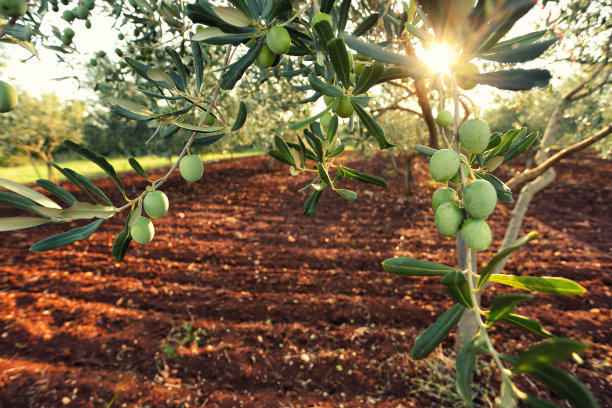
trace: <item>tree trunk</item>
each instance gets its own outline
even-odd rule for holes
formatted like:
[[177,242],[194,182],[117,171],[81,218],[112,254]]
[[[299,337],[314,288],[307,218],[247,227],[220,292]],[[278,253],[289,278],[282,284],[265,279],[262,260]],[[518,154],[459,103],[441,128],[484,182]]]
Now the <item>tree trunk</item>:
[[41,177],[40,173],[33,158],[30,150],[26,149],[26,153],[29,161],[36,175],[37,179],[40,179]]
[[412,185],[413,177],[412,164],[412,160],[414,156],[410,154],[406,154],[406,165],[404,173],[405,183],[405,195],[408,197],[412,195]]

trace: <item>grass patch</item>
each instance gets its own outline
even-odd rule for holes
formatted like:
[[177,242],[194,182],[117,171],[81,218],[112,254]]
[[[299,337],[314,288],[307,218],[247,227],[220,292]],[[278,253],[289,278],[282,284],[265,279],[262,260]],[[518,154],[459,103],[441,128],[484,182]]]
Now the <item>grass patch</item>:
[[[9,167],[0,168],[0,177],[15,182],[23,184],[33,184],[39,178],[31,164]],[[98,166],[87,160],[74,159],[72,160],[59,160],[57,164],[71,169],[89,178],[97,178],[106,175]],[[151,155],[136,158],[146,171],[165,167],[169,168],[170,164],[168,157],[164,157]],[[261,151],[246,151],[237,153],[211,153],[198,155],[206,162],[215,161],[224,159],[244,157],[263,154]],[[109,158],[108,160],[118,173],[125,172],[133,172],[128,162],[128,157],[120,157],[116,158]],[[40,175],[43,179],[47,177],[47,171],[46,166],[41,163],[37,167]],[[55,170],[54,174],[58,181],[62,181],[66,179]],[[175,155],[172,159],[172,163],[179,157]]]

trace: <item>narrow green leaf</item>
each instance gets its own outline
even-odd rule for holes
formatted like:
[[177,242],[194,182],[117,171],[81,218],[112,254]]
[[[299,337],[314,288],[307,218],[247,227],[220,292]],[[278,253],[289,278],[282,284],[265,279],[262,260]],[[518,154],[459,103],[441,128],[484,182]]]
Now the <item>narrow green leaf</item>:
[[316,36],[324,47],[326,47],[329,41],[334,38],[334,32],[332,27],[327,20],[322,20],[313,25],[312,29]]
[[187,71],[185,66],[181,58],[177,52],[171,47],[166,45],[165,49],[166,53],[168,53],[174,62],[175,66],[178,71],[183,84],[187,84]]
[[297,130],[305,127],[316,121],[322,117],[328,112],[336,106],[337,101],[334,101],[329,105],[322,111],[316,115],[307,119],[300,121],[296,122],[292,122],[288,125],[290,130]]
[[331,143],[334,139],[337,132],[338,126],[338,119],[337,115],[333,115],[332,118],[329,123],[328,126],[326,134],[326,140]]
[[493,47],[486,52],[491,53],[495,53],[510,50],[517,46],[521,46],[534,43],[540,39],[550,31],[547,29],[542,30],[530,33],[517,37],[512,38],[504,41],[499,42]]
[[223,129],[223,126],[219,125],[209,126],[201,126],[195,125],[188,123],[184,123],[176,121],[173,121],[172,124],[181,128],[189,130],[194,132],[201,133],[213,133]]
[[447,274],[442,278],[441,282],[446,288],[448,292],[455,301],[469,309],[473,308],[473,303],[470,294],[469,284],[463,273],[459,271],[454,271]]
[[[211,135],[203,136],[195,138],[192,142],[191,147],[196,148],[200,148],[209,146],[215,143],[223,137],[226,135],[222,133],[223,134]],[[186,139],[185,144],[187,141]]]
[[590,390],[576,379],[563,370],[553,366],[544,364],[533,368],[529,373],[531,375],[549,388],[555,393],[568,400],[573,408],[598,408],[598,405]]
[[144,169],[137,160],[133,157],[129,157],[128,161],[130,165],[134,170],[138,174],[147,180],[151,181],[150,180],[145,170]]
[[500,283],[506,285],[529,291],[534,291],[544,293],[563,295],[575,295],[585,293],[586,289],[577,283],[565,278],[551,277],[542,277],[520,276],[497,274],[492,274],[489,279],[492,282]]
[[17,194],[39,204],[44,207],[51,208],[60,209],[61,207],[51,199],[44,195],[26,186],[1,178],[0,179],[0,188],[4,188]]
[[544,400],[531,396],[526,396],[528,397],[524,400],[529,404],[530,407],[535,408],[563,408],[563,407],[550,401]]
[[435,38],[433,35],[426,31],[416,27],[413,25],[409,23],[405,23],[404,25],[406,30],[413,35],[422,41],[426,43],[433,43],[435,42]]
[[534,345],[517,357],[517,361],[513,364],[512,371],[514,375],[524,372],[530,372],[537,369],[537,365],[546,364],[554,365],[568,359],[575,353],[581,353],[588,348],[587,344],[577,340],[558,338],[553,338]]
[[221,78],[221,89],[226,90],[230,90],[234,88],[236,84],[242,77],[246,71],[255,61],[262,47],[264,42],[263,38],[261,38],[254,46],[249,49],[247,53],[243,56],[235,63],[231,65]]
[[277,148],[285,158],[289,161],[290,165],[296,167],[296,163],[295,162],[292,154],[291,151],[286,143],[280,136],[276,135],[275,134],[274,141],[275,145]]
[[193,58],[196,75],[196,93],[199,94],[201,89],[202,82],[203,76],[203,61],[200,43],[196,41],[191,40],[190,43],[191,45]]
[[[384,269],[388,272],[405,276],[444,276],[450,273],[462,271],[455,268],[427,261],[419,260],[409,257],[387,258],[382,264]],[[341,167],[346,172],[347,168]]]
[[120,263],[124,258],[126,254],[130,244],[131,240],[132,240],[129,228],[127,227],[120,232],[114,241],[112,248],[111,253],[116,262]]
[[515,146],[512,146],[504,156],[502,164],[504,164],[514,159],[524,151],[530,147],[538,138],[538,132],[534,132],[528,136],[523,139],[520,143]]
[[30,228],[38,226],[45,224],[55,222],[47,218],[33,217],[0,217],[0,232],[10,231]]
[[53,194],[67,204],[70,205],[74,204],[77,200],[70,192],[63,188],[48,180],[44,179],[40,179],[35,182],[41,187]]
[[319,178],[329,187],[333,189],[333,184],[330,178],[327,170],[323,164],[319,164],[318,166],[318,170]]
[[356,28],[353,32],[352,36],[358,37],[364,34],[377,24],[379,19],[379,13],[373,13],[362,21]]
[[39,214],[36,209],[38,206],[32,201],[21,196],[11,193],[0,191],[0,204],[11,206],[11,207],[36,213]]
[[523,328],[533,333],[546,338],[554,337],[550,332],[544,329],[542,325],[538,322],[521,315],[513,314],[509,314],[501,319],[505,321],[513,324]]
[[554,37],[540,42],[530,44],[520,45],[507,49],[500,49],[494,50],[492,49],[483,54],[479,55],[479,58],[502,63],[516,63],[527,62],[536,59],[556,42],[558,38]]
[[322,0],[320,4],[320,11],[324,13],[330,13],[333,8],[335,0]]
[[415,145],[415,149],[420,153],[427,157],[432,157],[437,151],[438,150],[430,147],[419,145]]
[[71,175],[73,179],[77,180],[79,184],[100,198],[101,201],[109,206],[113,206],[113,205],[109,198],[105,194],[105,193],[92,183],[89,179],[73,170],[68,168],[64,168],[65,171]]
[[481,271],[476,287],[477,291],[484,285],[500,263],[504,261],[508,256],[521,247],[531,241],[538,237],[538,232],[530,232],[530,233],[520,238],[512,244],[494,256],[488,263]]
[[351,68],[348,54],[344,40],[341,38],[334,38],[327,42],[327,47],[329,58],[334,68],[335,73],[340,81],[344,86],[345,90],[351,88],[350,74]]
[[435,323],[430,326],[415,339],[414,346],[411,353],[411,357],[416,360],[424,359],[445,339],[458,322],[466,309],[461,304],[456,304],[437,319]]
[[499,89],[515,91],[525,90],[529,90],[535,87],[542,88],[548,86],[551,76],[549,71],[541,69],[510,69],[512,70],[499,71],[472,75],[473,80],[477,83],[494,87]]
[[277,160],[288,165],[293,166],[292,161],[286,157],[278,150],[270,150],[269,149],[268,154]]
[[30,250],[37,252],[42,252],[47,251],[71,244],[76,241],[86,239],[90,237],[104,221],[103,219],[99,219],[88,225],[83,227],[73,229],[63,233],[46,238],[36,243],[30,247]]
[[338,15],[338,28],[339,32],[343,32],[345,30],[348,19],[349,10],[351,5],[351,1],[349,0],[343,0],[340,6],[339,12]]
[[125,196],[125,190],[123,185],[121,181],[117,175],[115,170],[111,164],[102,156],[77,143],[70,141],[65,141],[64,145],[91,161],[100,167],[115,183],[123,195]]
[[521,303],[534,297],[533,295],[527,294],[509,294],[505,295],[500,295],[493,298],[490,310],[486,321],[487,327],[491,327],[496,322],[511,314],[517,307]]
[[373,86],[377,83],[379,78],[383,75],[384,69],[384,64],[376,61],[371,64],[372,65],[367,66],[362,74],[361,74],[353,92],[354,95],[358,95],[366,92]]
[[467,408],[472,408],[472,395],[471,390],[472,376],[478,352],[474,349],[477,348],[480,337],[480,335],[477,335],[461,349],[457,356],[455,364],[456,372],[457,375],[455,383],[459,396],[461,397]]
[[366,173],[360,171],[355,169],[351,169],[341,165],[339,166],[345,173],[346,177],[360,181],[360,182],[374,184],[385,188],[389,187],[385,180],[380,177]]
[[360,106],[356,102],[351,99],[351,103],[354,109],[361,121],[371,134],[377,141],[379,145],[380,150],[388,149],[395,146],[387,141],[385,137],[384,132],[378,123]]
[[344,189],[335,189],[334,191],[344,198],[349,201],[355,201],[357,198],[357,193],[353,191]]
[[51,165],[63,175],[71,182],[75,185],[93,201],[97,201],[96,200],[89,190],[88,190],[73,176],[71,172],[69,172],[65,169],[53,162],[51,162]]
[[323,81],[316,75],[314,71],[309,74],[308,79],[312,89],[324,95],[334,97],[338,97],[343,95],[344,93],[342,90],[335,86],[327,83]]
[[363,41],[354,36],[345,36],[346,44],[352,49],[364,55],[371,57],[380,62],[401,66],[406,71],[406,75],[416,79],[423,77],[428,74],[428,68],[416,58],[406,55],[397,54],[384,49],[380,46]]
[[314,189],[310,196],[307,199],[304,204],[304,208],[303,215],[308,216],[314,216],[316,212],[317,208],[318,202],[325,188],[321,188],[319,189]]
[[246,121],[247,115],[247,109],[246,105],[244,101],[240,101],[239,109],[238,112],[237,117],[231,129],[232,132],[236,131],[242,128]]

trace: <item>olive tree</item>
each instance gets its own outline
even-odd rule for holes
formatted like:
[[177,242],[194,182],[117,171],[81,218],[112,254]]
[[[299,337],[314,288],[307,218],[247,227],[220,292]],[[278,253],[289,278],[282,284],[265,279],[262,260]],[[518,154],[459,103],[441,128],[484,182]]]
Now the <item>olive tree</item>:
[[[311,174],[312,180],[301,189],[310,193],[304,203],[304,216],[315,216],[320,199],[331,193],[350,201],[358,200],[358,193],[341,187],[346,177],[385,188],[387,184],[381,177],[342,165],[346,129],[375,143],[381,151],[396,147],[369,109],[374,87],[410,77],[430,135],[439,133],[441,150],[430,137],[430,146],[415,146],[416,150],[430,158],[429,169],[432,178],[441,185],[432,198],[436,227],[443,236],[457,237],[460,258],[457,267],[410,258],[384,259],[383,269],[403,276],[437,276],[455,303],[414,340],[413,359],[426,358],[450,333],[464,315],[476,323],[473,335],[460,349],[457,358],[457,389],[468,407],[472,405],[471,379],[476,359],[490,359],[497,368],[502,383],[497,405],[514,408],[520,399],[534,407],[549,407],[552,403],[526,394],[515,383],[516,376],[529,375],[569,401],[573,406],[590,407],[597,405],[588,389],[555,365],[587,349],[585,342],[555,337],[533,319],[514,313],[520,304],[533,298],[532,292],[566,295],[582,294],[586,289],[571,280],[549,276],[533,277],[494,273],[509,255],[538,236],[533,232],[513,241],[492,257],[482,270],[475,267],[476,252],[487,250],[493,241],[487,219],[499,201],[513,203],[511,188],[491,173],[519,156],[537,140],[538,135],[523,128],[492,133],[484,120],[471,117],[459,91],[485,85],[516,92],[549,85],[551,74],[541,68],[512,68],[513,64],[535,60],[558,40],[547,29],[511,38],[505,38],[515,23],[535,6],[531,0],[363,2],[378,9],[354,8],[351,1],[228,0],[230,5],[200,0],[192,4],[135,0],[128,5],[110,0],[107,7],[121,19],[135,22],[134,36],[144,42],[162,42],[170,64],[153,64],[153,53],[135,48],[119,67],[133,71],[146,102],[113,96],[107,98],[117,112],[130,119],[158,124],[150,141],[184,129],[192,133],[184,140],[179,158],[161,178],[151,180],[135,158],[128,159],[134,170],[151,184],[136,197],[128,197],[122,181],[106,158],[73,141],[64,144],[103,169],[121,192],[125,201],[118,205],[84,176],[53,162],[53,166],[90,198],[81,202],[63,188],[44,179],[37,182],[55,198],[7,180],[0,180],[0,186],[13,192],[0,192],[0,203],[33,213],[35,217],[9,217],[1,220],[0,230],[11,230],[51,223],[67,223],[79,219],[94,219],[91,224],[43,239],[30,247],[34,251],[48,251],[91,236],[107,219],[127,211],[125,229],[115,238],[111,255],[120,263],[133,243],[144,245],[155,238],[153,219],[165,216],[169,201],[160,189],[176,169],[191,183],[203,177],[203,162],[191,152],[230,136],[244,125],[249,112],[244,100],[232,111],[221,103],[222,97],[250,78],[266,78],[272,70],[305,94],[298,104],[324,102],[314,115],[293,108],[278,115],[280,128],[302,133],[275,135],[270,156],[288,166],[291,174]],[[545,339],[525,350],[499,351],[488,333],[500,321],[512,323]],[[478,295],[491,282],[525,291],[494,297],[490,308],[484,308]],[[91,0],[61,14],[66,20],[85,19],[96,6]],[[31,13],[22,19],[23,10],[10,18],[8,36],[17,25],[40,24],[39,14]],[[449,53],[447,64],[428,64],[417,55],[418,46],[431,53]],[[505,64],[482,73],[471,61],[478,59]],[[221,46],[223,58],[218,63],[205,57],[211,46]],[[73,32],[56,30],[65,52]],[[435,103],[440,109],[435,122],[430,108]],[[54,199],[68,204],[62,208]]]

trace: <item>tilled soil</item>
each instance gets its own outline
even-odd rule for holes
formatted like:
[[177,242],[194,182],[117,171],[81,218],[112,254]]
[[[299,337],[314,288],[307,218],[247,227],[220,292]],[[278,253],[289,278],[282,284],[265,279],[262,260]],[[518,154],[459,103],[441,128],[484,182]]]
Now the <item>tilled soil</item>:
[[[327,191],[314,218],[301,216],[304,193],[296,192],[311,176],[291,177],[282,165],[270,171],[267,158],[258,157],[208,164],[204,179],[191,188],[175,174],[163,188],[172,203],[169,215],[155,222],[156,238],[148,246],[133,245],[123,263],[117,265],[109,254],[113,239],[125,223],[124,213],[106,222],[90,239],[42,255],[26,250],[37,239],[66,230],[65,224],[1,234],[0,247],[0,407],[201,407],[433,407],[462,406],[454,390],[452,351],[454,334],[424,363],[409,359],[414,338],[452,304],[438,278],[409,278],[386,274],[379,263],[388,257],[407,256],[455,265],[454,241],[436,233],[428,200],[435,188],[428,178],[426,162],[419,158],[415,164],[414,196],[404,196],[403,176],[392,172],[386,156],[365,157],[350,154],[346,165],[383,176],[390,183],[390,190],[350,181],[344,184],[360,193],[352,204]],[[612,245],[612,163],[584,153],[559,165],[556,182],[536,197],[524,222],[523,232],[538,230],[541,237],[513,255],[506,269],[508,273],[539,276],[548,275],[571,278],[587,288],[587,294],[569,297],[542,295],[520,307],[518,312],[537,319],[556,335],[583,339],[593,344],[582,364],[567,363],[563,366],[589,386],[603,408],[612,406],[611,288]],[[502,322],[492,331],[499,349],[512,354],[539,339]],[[498,379],[487,360],[478,366],[477,406],[491,406]],[[499,245],[513,206],[500,203],[492,218],[495,248]],[[131,197],[147,185],[140,178],[124,176]],[[532,394],[547,395],[532,379],[520,380],[521,388]],[[96,183],[118,203],[120,197],[109,180]],[[489,304],[491,293],[513,292],[495,285],[484,298]],[[481,266],[494,254],[490,251],[479,256]],[[2,207],[1,216],[18,214]]]

